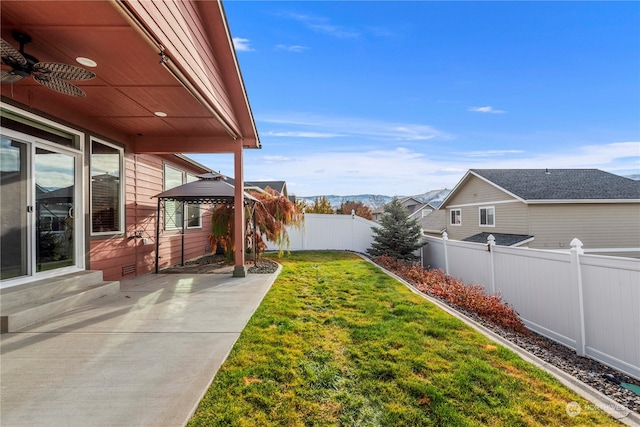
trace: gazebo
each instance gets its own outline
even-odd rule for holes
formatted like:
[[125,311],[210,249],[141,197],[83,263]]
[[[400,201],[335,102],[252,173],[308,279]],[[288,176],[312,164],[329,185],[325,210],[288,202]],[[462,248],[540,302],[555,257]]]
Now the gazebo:
[[[152,197],[158,199],[156,229],[155,272],[157,274],[159,270],[159,246],[160,234],[161,212],[167,201],[172,201],[189,204],[229,205],[234,207],[235,195],[235,187],[232,185],[222,180],[223,175],[211,172],[206,174],[198,175],[199,180],[178,186],[158,194]],[[253,205],[259,200],[246,192],[243,192],[244,197],[243,204],[245,206]],[[182,263],[184,266],[184,248],[185,222],[183,219],[181,229],[182,240],[181,244],[182,256]],[[236,276],[245,276],[244,270],[240,271],[236,264],[233,275]]]

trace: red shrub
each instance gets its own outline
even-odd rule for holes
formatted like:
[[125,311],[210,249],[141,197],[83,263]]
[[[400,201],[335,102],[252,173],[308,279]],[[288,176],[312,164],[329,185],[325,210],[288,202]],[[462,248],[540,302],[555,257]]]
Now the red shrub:
[[476,314],[486,320],[504,329],[526,334],[527,330],[515,310],[502,300],[500,294],[486,294],[483,286],[479,285],[466,284],[446,274],[441,270],[424,270],[419,264],[397,260],[388,256],[380,256],[373,259],[378,265],[393,272],[409,282],[420,292],[445,300],[450,304]]

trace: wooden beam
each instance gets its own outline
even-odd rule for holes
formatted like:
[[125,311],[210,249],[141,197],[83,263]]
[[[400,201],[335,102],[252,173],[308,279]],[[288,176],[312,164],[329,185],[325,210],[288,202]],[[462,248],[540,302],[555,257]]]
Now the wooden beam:
[[141,136],[132,138],[134,145],[134,149],[136,153],[158,154],[167,153],[234,153],[237,146],[241,145],[241,141],[235,141],[229,137],[151,137]]

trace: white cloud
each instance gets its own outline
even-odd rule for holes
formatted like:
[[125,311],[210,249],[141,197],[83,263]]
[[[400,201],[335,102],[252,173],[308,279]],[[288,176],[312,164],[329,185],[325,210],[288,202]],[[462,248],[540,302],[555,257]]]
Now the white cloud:
[[271,156],[267,155],[262,157],[263,160],[268,163],[289,162],[294,160],[293,158],[285,156]]
[[358,31],[342,26],[331,24],[328,18],[317,16],[293,13],[288,13],[287,16],[303,24],[308,28],[316,32],[325,34],[333,37],[342,39],[357,38],[361,35]]
[[282,131],[284,132],[269,131],[262,135],[277,137],[288,137],[311,138],[331,138],[338,137],[343,135],[332,133],[313,132],[293,131]]
[[[345,151],[327,150],[320,146],[316,152],[295,154],[296,160],[287,164],[286,170],[274,164],[269,165],[266,175],[274,175],[298,184],[287,185],[291,192],[300,196],[331,194],[351,194],[372,193],[390,195],[413,195],[437,188],[453,188],[468,169],[477,168],[596,168],[616,173],[630,170],[640,172],[640,142],[623,142],[607,144],[582,146],[576,149],[551,151],[539,154],[518,150],[494,150],[508,152],[509,157],[483,157],[472,153],[465,155],[444,152],[436,157],[431,151],[421,152],[403,147],[364,151],[351,150]],[[260,169],[263,162],[258,161],[254,164]],[[321,171],[313,175],[308,171]]]
[[234,47],[236,51],[254,51],[254,50],[250,45],[250,40],[245,38],[233,37],[232,39]]
[[486,150],[484,151],[476,151],[461,153],[465,155],[472,157],[489,157],[502,156],[508,154],[519,154],[524,153],[524,150]]
[[[640,142],[620,142],[569,147],[558,143],[555,148],[539,153],[528,150],[494,150],[499,151],[510,151],[504,156],[477,156],[475,152],[462,153],[454,147],[447,149],[444,143],[440,148],[416,147],[409,143],[405,146],[396,146],[385,140],[378,148],[361,149],[343,145],[338,147],[325,144],[288,144],[284,148],[265,143],[263,150],[245,150],[245,180],[286,180],[290,192],[298,196],[363,194],[367,193],[404,196],[420,194],[432,189],[453,188],[469,169],[478,168],[514,169],[523,168],[595,168],[624,175],[640,172]],[[229,159],[226,166],[221,164],[218,155],[207,155],[206,160],[203,155],[198,161],[233,177],[233,158]]]
[[506,111],[504,110],[495,109],[491,106],[484,106],[480,107],[469,107],[467,111],[485,113],[499,114],[506,113]]
[[291,45],[277,44],[276,49],[290,52],[299,53],[303,52],[309,49],[308,47],[300,45]]
[[387,122],[363,118],[327,116],[305,113],[280,113],[271,115],[262,115],[255,118],[259,122],[276,124],[296,128],[295,132],[305,132],[327,134],[337,136],[358,137],[392,141],[420,141],[434,139],[452,139],[450,135],[431,126],[422,124],[412,124]]

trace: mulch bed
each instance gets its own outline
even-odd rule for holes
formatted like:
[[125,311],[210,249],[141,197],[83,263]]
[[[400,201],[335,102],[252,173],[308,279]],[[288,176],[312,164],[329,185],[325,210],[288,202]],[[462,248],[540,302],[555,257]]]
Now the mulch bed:
[[[162,269],[160,273],[187,274],[232,274],[234,269],[233,262],[229,262],[224,255],[214,254],[209,254],[194,260],[186,261],[184,266],[176,265]],[[270,274],[276,272],[279,264],[269,259],[259,259],[255,266],[252,258],[245,261],[248,273],[257,274]]]

